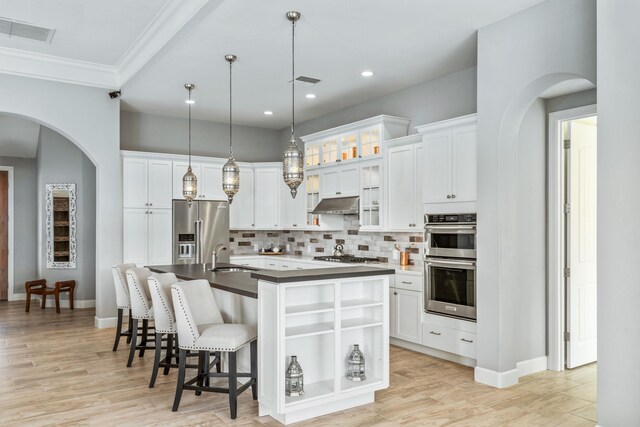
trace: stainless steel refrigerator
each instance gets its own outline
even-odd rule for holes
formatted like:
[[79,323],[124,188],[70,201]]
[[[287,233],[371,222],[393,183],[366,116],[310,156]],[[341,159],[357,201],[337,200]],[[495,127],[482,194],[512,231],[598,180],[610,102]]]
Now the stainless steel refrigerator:
[[[173,264],[195,264],[210,263],[213,250],[218,244],[222,244],[229,248],[229,205],[227,201],[193,201],[190,206],[184,200],[173,200]],[[218,262],[229,262],[230,249],[219,252]]]

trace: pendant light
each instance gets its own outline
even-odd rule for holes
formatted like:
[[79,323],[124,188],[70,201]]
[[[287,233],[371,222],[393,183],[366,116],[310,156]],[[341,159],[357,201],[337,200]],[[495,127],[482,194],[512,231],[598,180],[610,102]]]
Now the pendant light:
[[238,57],[230,54],[225,56],[225,60],[229,63],[229,144],[229,159],[223,167],[222,174],[222,181],[223,191],[227,194],[229,203],[232,204],[234,195],[239,191],[240,177],[240,170],[233,156],[232,145],[232,66]]
[[187,173],[183,177],[183,196],[188,203],[189,208],[191,206],[191,202],[197,197],[197,177],[193,172],[191,166],[191,107],[193,103],[191,96],[192,91],[196,86],[193,84],[184,84],[189,93],[187,102],[188,108],[188,140],[189,146],[188,150],[189,162]]
[[292,197],[296,197],[298,187],[302,182],[304,177],[303,162],[303,153],[296,143],[295,134],[295,43],[295,27],[296,23],[300,18],[301,14],[296,11],[291,11],[286,13],[286,17],[292,24],[292,77],[291,81],[292,89],[292,109],[291,138],[290,143],[283,156],[283,176],[285,183],[289,186]]

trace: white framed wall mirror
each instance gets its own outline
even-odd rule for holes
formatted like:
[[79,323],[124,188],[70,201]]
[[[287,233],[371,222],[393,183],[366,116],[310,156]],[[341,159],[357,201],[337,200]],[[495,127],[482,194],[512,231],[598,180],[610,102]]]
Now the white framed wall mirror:
[[46,214],[47,252],[47,269],[76,269],[76,185],[72,183],[70,184],[46,184]]

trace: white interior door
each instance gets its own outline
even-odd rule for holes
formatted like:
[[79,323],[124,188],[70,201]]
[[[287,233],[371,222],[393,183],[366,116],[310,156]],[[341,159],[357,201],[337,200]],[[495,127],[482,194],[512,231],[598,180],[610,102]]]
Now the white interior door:
[[570,270],[567,280],[567,330],[569,334],[567,345],[567,368],[572,368],[596,361],[597,355],[597,231],[596,223],[597,207],[597,128],[593,119],[588,118],[571,121],[571,146],[568,156],[569,169],[567,175],[569,179],[567,196],[570,203],[570,210],[567,227],[569,234],[567,241],[567,259]]

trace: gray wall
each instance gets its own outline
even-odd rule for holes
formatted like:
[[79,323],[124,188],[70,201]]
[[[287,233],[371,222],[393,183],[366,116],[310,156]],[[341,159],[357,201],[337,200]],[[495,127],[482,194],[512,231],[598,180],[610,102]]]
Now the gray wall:
[[[39,245],[40,249],[38,263],[39,276],[48,280],[51,284],[58,280],[76,280],[75,298],[79,300],[95,300],[96,255],[96,169],[90,159],[77,147],[70,141],[56,132],[43,126],[41,130],[37,158],[37,179],[38,211],[41,215],[39,223]],[[77,268],[73,270],[62,270],[46,269],[46,213],[45,198],[46,192],[45,185],[52,183],[76,183],[77,207],[76,211],[77,225]]]
[[518,174],[517,178],[518,194],[517,198],[518,219],[517,234],[519,253],[517,264],[517,280],[513,283],[517,286],[518,332],[516,344],[517,361],[527,360],[546,355],[546,175],[546,102],[539,98],[531,107],[523,120],[518,139]]
[[[126,150],[175,154],[188,154],[188,119],[133,112],[121,111],[120,116],[121,149]],[[246,126],[234,126],[233,130],[234,144],[234,153],[236,160],[245,162],[276,161],[281,160],[282,154],[281,150],[280,131]],[[229,129],[228,124],[218,123],[199,120],[192,120],[192,154],[197,155],[215,157],[227,157],[229,150]]]
[[[417,133],[416,126],[474,113],[476,112],[476,66],[468,69],[440,77],[394,93],[363,102],[327,115],[300,123],[296,125],[296,136],[302,136],[382,114],[394,115],[410,119],[409,134]],[[286,128],[281,131],[280,141],[281,145],[280,150],[284,151],[289,142],[290,136],[290,129]]]
[[24,293],[24,282],[37,278],[37,268],[35,260],[37,259],[37,212],[36,179],[36,158],[0,157],[0,166],[13,166],[14,170],[14,285],[14,293]]
[[640,255],[640,229],[637,218],[640,211],[640,192],[638,186],[640,175],[638,164],[640,157],[640,81],[638,74],[640,67],[640,53],[638,49],[640,4],[637,0],[598,1],[598,254],[598,425],[609,427],[640,425],[640,371],[637,364],[640,359],[640,311],[637,306],[640,299],[640,282],[636,269]]
[[520,314],[518,277],[519,259],[523,249],[519,245],[522,226],[519,221],[519,176],[527,171],[521,166],[518,140],[522,122],[531,106],[544,91],[564,81],[584,78],[594,83],[596,79],[596,0],[567,0],[559,2],[551,0],[516,14],[478,31],[478,215],[480,219],[478,226],[478,337],[476,379],[493,384],[509,385],[518,382],[516,366],[520,354],[518,320]]

